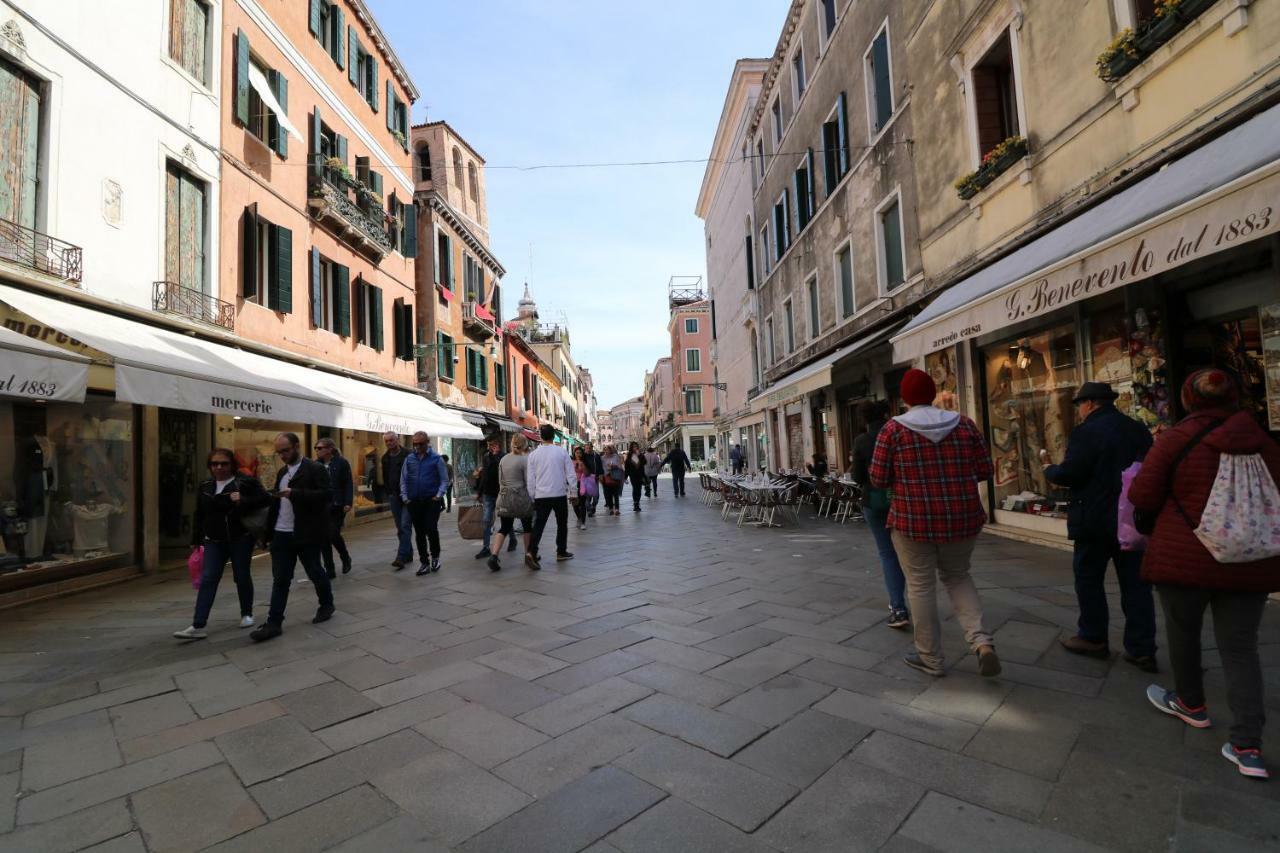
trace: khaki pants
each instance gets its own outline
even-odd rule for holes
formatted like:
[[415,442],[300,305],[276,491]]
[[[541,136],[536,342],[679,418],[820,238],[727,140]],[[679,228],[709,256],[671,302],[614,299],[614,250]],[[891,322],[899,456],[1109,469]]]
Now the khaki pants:
[[940,620],[938,615],[935,590],[938,577],[946,588],[956,615],[971,649],[993,644],[992,636],[983,628],[981,606],[976,587],[969,574],[970,560],[977,538],[941,543],[927,542],[910,539],[894,530],[892,540],[906,579],[908,602],[911,612],[915,644],[920,657],[926,664],[941,668],[943,664]]

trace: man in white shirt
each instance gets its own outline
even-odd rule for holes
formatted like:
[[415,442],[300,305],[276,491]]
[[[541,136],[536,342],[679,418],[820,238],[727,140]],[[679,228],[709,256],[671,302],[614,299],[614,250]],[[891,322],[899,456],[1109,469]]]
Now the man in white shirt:
[[540,429],[541,445],[529,455],[527,471],[527,487],[535,509],[535,523],[525,559],[531,568],[539,570],[538,547],[549,516],[554,513],[556,520],[556,561],[571,560],[574,555],[567,551],[568,520],[568,505],[570,500],[577,501],[577,479],[571,459],[564,448],[554,443],[555,431],[551,424],[543,424]]

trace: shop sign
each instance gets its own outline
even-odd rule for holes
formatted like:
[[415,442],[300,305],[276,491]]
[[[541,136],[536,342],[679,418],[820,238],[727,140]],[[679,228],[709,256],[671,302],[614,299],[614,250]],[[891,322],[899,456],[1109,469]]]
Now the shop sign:
[[0,396],[18,398],[32,401],[71,402],[83,403],[86,393],[88,368],[86,363],[68,361],[62,358],[37,355],[4,348],[0,353]]
[[895,361],[910,361],[966,339],[988,333],[1161,273],[1201,258],[1280,231],[1280,175],[1274,175],[1209,202],[1197,209],[1152,226],[1128,238],[1037,273],[996,292],[969,307],[919,329],[894,342]]

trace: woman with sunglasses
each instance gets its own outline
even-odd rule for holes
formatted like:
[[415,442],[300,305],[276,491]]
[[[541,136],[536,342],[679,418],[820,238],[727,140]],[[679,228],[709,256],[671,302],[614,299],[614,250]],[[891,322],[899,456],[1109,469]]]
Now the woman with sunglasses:
[[253,627],[253,586],[250,567],[255,537],[245,522],[247,518],[270,504],[271,499],[258,479],[237,472],[233,451],[216,447],[206,458],[211,477],[198,486],[196,507],[193,525],[192,549],[204,546],[202,574],[191,627],[173,633],[176,639],[193,640],[208,637],[205,628],[226,563],[230,560],[238,594],[241,616],[239,627]]

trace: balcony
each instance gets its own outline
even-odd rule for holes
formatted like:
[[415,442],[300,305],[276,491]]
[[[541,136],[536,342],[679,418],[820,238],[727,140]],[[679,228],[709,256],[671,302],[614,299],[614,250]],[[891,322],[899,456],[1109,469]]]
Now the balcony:
[[377,262],[394,248],[386,224],[386,220],[378,199],[368,189],[345,173],[324,165],[317,170],[313,168],[308,188],[308,203],[314,216],[334,228],[344,240]]
[[0,260],[9,261],[30,269],[59,279],[63,282],[78,286],[82,279],[83,265],[81,248],[5,219],[0,219]]
[[482,304],[475,301],[463,301],[462,306],[462,318],[464,330],[469,334],[482,340],[486,340],[497,336],[497,326],[496,319],[491,311]]
[[235,306],[216,297],[171,281],[156,281],[153,285],[153,308],[157,311],[176,315],[231,331],[235,330]]

